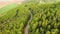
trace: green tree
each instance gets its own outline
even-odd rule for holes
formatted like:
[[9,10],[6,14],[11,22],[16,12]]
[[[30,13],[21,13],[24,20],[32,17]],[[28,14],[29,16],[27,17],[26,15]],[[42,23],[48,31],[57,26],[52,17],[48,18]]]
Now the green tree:
[[46,31],[46,34],[50,34],[50,31]]

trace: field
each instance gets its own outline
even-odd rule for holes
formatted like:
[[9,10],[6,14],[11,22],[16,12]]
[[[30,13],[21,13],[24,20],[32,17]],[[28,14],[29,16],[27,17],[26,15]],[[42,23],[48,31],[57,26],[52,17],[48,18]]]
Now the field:
[[15,4],[9,5],[0,9],[0,34],[60,34],[60,2],[53,3],[49,4],[44,4],[40,3],[42,4],[38,3],[30,2],[28,3],[23,3],[20,5]]

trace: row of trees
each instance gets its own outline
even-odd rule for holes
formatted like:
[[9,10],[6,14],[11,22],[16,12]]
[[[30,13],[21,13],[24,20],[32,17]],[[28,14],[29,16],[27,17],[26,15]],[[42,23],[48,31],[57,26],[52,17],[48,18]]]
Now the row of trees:
[[59,8],[60,4],[59,3],[51,4],[38,4],[32,3],[29,5],[27,6],[29,7],[31,12],[32,12],[33,16],[33,18],[30,24],[29,25],[29,34],[60,34],[60,6]]
[[[29,18],[30,14],[29,11],[31,11],[33,15],[33,19],[32,20],[30,24],[29,22],[29,34],[60,34],[60,3],[50,4],[38,4],[34,2],[30,2],[32,3],[26,3],[18,6],[16,9],[10,10],[8,10],[13,12],[14,10],[16,13],[16,15],[8,18],[7,20],[2,20],[2,22],[0,22],[0,24],[2,24],[0,28],[0,34],[24,34],[23,31],[24,33],[24,28],[28,22],[27,22]],[[4,23],[4,24],[3,25],[3,23]]]
[[[6,20],[2,20],[3,21],[3,23],[0,23],[1,27],[0,27],[0,34],[23,34],[24,33],[24,28],[27,23],[29,17],[29,10],[28,11],[26,7],[24,7],[24,4],[23,5],[20,5],[12,10],[8,10],[13,12],[13,11],[16,11],[16,13],[15,16],[13,16]],[[5,23],[3,24],[3,23]],[[13,13],[14,14],[14,13]],[[1,24],[2,24],[2,25]]]

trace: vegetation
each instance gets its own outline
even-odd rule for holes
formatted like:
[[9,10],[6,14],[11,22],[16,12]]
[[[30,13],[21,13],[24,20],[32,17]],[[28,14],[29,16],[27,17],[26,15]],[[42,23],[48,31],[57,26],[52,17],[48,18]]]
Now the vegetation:
[[60,6],[59,8],[60,4],[60,3],[56,3],[52,4],[31,4],[30,3],[29,8],[33,15],[33,19],[32,20],[29,24],[29,34],[60,34]]
[[[13,8],[10,7],[11,9],[8,10],[8,8],[0,9],[0,11],[1,13],[0,13],[0,34],[24,34],[24,29],[27,24],[29,19],[30,19],[30,12],[32,13],[32,19],[31,22],[29,23],[29,34],[60,34],[60,2],[59,3],[52,3],[52,4],[40,4],[40,3],[30,2],[30,3],[23,3],[23,4],[16,6]],[[6,12],[5,10],[7,10]],[[2,12],[1,11],[2,11]]]
[[[29,12],[28,12],[29,10],[28,10],[24,7],[24,5],[21,5],[12,9],[9,9],[9,10],[7,9],[8,11],[5,11],[5,13],[3,12],[2,13],[4,13],[4,15],[3,16],[1,16],[1,18],[0,18],[0,34],[23,34],[24,31],[24,28],[27,23],[29,17]],[[5,17],[6,19],[4,19]],[[20,7],[21,6],[21,7]],[[1,11],[0,11],[1,12]],[[9,12],[9,13],[8,13]],[[3,18],[3,19],[2,18]],[[4,19],[4,20],[3,19]]]

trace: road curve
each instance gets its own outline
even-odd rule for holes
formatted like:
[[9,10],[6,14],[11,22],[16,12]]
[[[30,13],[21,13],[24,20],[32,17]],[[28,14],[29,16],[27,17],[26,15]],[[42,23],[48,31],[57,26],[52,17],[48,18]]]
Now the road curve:
[[29,29],[28,28],[30,21],[31,23],[32,17],[32,12],[30,12],[30,20],[29,18],[28,23],[24,29],[24,34],[29,34]]

